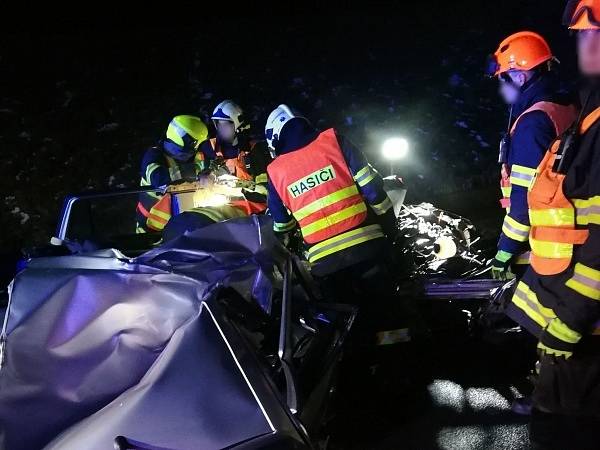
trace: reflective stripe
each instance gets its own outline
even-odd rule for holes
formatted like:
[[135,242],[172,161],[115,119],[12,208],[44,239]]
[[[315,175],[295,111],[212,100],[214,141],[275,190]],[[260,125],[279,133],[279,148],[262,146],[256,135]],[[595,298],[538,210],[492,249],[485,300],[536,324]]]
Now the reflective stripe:
[[255,177],[255,183],[266,183],[268,182],[268,178],[266,173],[261,173]]
[[156,217],[164,220],[167,221],[170,219],[171,215],[171,214],[158,210],[153,208],[152,210],[151,208],[150,215],[152,216],[156,216]]
[[581,263],[576,263],[573,277],[566,282],[566,285],[577,292],[585,296],[594,300],[600,300],[600,271],[591,268]]
[[506,216],[502,227],[502,232],[509,238],[519,242],[526,242],[529,237],[530,226],[522,224],[517,221],[509,216]]
[[534,254],[537,256],[545,258],[572,258],[573,245],[571,244],[560,243],[544,241],[540,241],[535,239],[530,239],[530,245]]
[[344,249],[373,239],[385,237],[380,226],[378,225],[371,225],[365,227],[359,228],[339,235],[317,244],[311,247],[308,252],[308,257],[310,264],[324,257]]
[[167,222],[168,221],[163,222],[162,219],[155,219],[151,217],[152,218],[148,218],[147,222],[147,226],[152,229],[157,231],[161,231],[165,226]]
[[550,209],[538,209],[534,210],[530,209],[529,213],[531,225],[534,226],[550,226],[554,227],[567,226],[571,226],[574,221],[574,211],[570,208],[554,208]]
[[136,234],[144,234],[148,232],[143,228],[138,225],[136,227]]
[[304,238],[322,230],[332,225],[359,214],[366,212],[366,204],[363,202],[350,206],[340,211],[338,211],[328,216],[311,223],[305,226],[301,227]]
[[386,213],[389,209],[393,207],[393,205],[389,197],[386,194],[386,198],[380,203],[375,205],[371,205],[371,207],[376,214],[378,215],[382,215]]
[[518,265],[529,264],[530,262],[530,260],[531,252],[525,252],[517,257],[515,264]]
[[296,226],[296,220],[292,218],[289,222],[285,223],[282,223],[274,222],[274,227],[273,227],[276,232],[286,232],[291,230],[295,228]]
[[153,172],[161,167],[159,164],[155,163],[150,163],[146,168],[145,179],[149,186],[150,184],[151,186],[151,176]]
[[512,165],[510,179],[511,184],[529,188],[534,178],[537,170],[524,166],[516,165]]
[[337,191],[314,201],[300,209],[293,214],[296,220],[300,221],[312,214],[326,207],[343,200],[359,194],[358,188],[354,185]]
[[357,184],[362,187],[364,186],[374,179],[377,174],[376,170],[372,168],[372,166],[368,165],[362,169],[353,177]]
[[170,123],[170,126],[174,128],[178,135],[178,136],[183,138],[187,133],[188,132],[184,129],[173,119]]
[[596,224],[600,224],[600,196],[596,196],[589,199],[576,199],[572,200],[576,209],[577,224],[582,225]]
[[575,344],[580,341],[582,335],[575,331],[571,329],[563,322],[557,317],[551,321],[549,325],[546,329],[551,335],[560,340],[568,343]]
[[543,328],[547,326],[552,319],[556,318],[556,315],[552,309],[542,306],[539,302],[535,293],[531,291],[529,287],[524,282],[520,282],[518,285],[512,300],[513,304],[521,309],[530,318]]

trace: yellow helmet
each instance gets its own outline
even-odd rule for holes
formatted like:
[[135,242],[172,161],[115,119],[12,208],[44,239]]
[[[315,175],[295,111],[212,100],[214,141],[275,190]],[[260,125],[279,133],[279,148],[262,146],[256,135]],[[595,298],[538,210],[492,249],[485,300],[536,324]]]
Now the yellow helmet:
[[169,124],[166,134],[167,138],[176,144],[184,147],[192,141],[197,142],[202,142],[208,138],[208,129],[201,119],[195,116],[187,115],[180,115],[173,118]]

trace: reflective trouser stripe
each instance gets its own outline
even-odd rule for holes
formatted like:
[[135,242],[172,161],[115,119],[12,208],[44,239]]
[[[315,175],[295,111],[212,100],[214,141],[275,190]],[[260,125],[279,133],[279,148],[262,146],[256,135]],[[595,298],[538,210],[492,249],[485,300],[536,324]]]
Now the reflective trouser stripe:
[[[532,291],[526,283],[520,281],[511,302],[527,315],[531,319],[544,329],[557,320],[557,316],[551,308],[544,307],[539,301],[536,294]],[[570,329],[566,325],[563,327],[558,327],[563,322],[557,322],[553,327],[554,335],[558,338],[570,342],[555,335],[566,334],[566,339],[574,339],[578,333]],[[600,321],[594,325],[592,334],[596,335],[600,335]]]
[[518,307],[529,317],[541,327],[544,328],[548,325],[550,321],[556,317],[556,315],[552,309],[542,306],[539,302],[535,293],[531,291],[529,287],[524,282],[520,282],[518,285],[512,300],[513,304]]
[[366,203],[362,202],[357,204],[349,206],[349,207],[318,220],[307,225],[301,225],[301,230],[305,239],[311,235],[352,217],[366,212]]
[[385,237],[380,226],[378,225],[372,225],[355,229],[326,240],[311,247],[308,252],[308,259],[311,264],[324,257],[350,247],[373,239]]
[[573,277],[566,282],[566,285],[577,292],[593,300],[600,300],[600,271],[591,268],[578,262],[575,266]]
[[301,221],[312,214],[329,206],[343,200],[360,195],[357,186],[353,184],[352,185],[327,195],[312,202],[294,212],[293,215],[297,221]]

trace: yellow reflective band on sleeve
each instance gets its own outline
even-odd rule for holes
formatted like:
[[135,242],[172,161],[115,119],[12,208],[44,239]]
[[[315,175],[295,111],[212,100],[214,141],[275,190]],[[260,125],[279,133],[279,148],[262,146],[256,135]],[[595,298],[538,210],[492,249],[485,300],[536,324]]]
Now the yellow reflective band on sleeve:
[[530,226],[522,224],[517,221],[510,216],[506,216],[503,224],[502,231],[509,238],[519,242],[526,242],[529,237]]
[[[149,196],[158,200],[162,197],[161,194],[157,194],[156,192],[148,191],[150,192],[145,192],[144,194]],[[140,182],[140,186],[144,187],[148,187],[151,185],[144,179],[146,178],[142,178]]]
[[279,232],[287,232],[295,228],[296,224],[296,220],[292,218],[289,222],[286,223],[282,223],[274,222],[274,231]]
[[375,205],[371,205],[372,210],[378,215],[382,215],[386,213],[393,205],[391,201],[387,195],[386,196],[385,200],[380,203]]
[[536,173],[536,169],[524,166],[514,164],[511,168],[511,172],[510,179],[511,185],[516,185],[524,187],[529,188],[534,178]]
[[581,334],[571,329],[565,324],[557,317],[551,321],[546,329],[551,335],[560,340],[568,343],[575,344],[579,342],[582,336]]
[[268,182],[268,178],[266,173],[261,173],[255,177],[255,183],[266,183]]
[[578,225],[584,225],[595,224],[600,225],[600,196],[596,196],[589,199],[572,199],[573,203],[576,209],[576,217]]
[[554,227],[567,226],[571,226],[574,222],[574,210],[571,208],[555,208],[553,209],[529,210],[530,221],[532,226],[550,226]]
[[308,259],[311,264],[318,260],[329,255],[353,246],[373,239],[385,237],[380,226],[376,224],[352,230],[333,237],[317,244],[311,247],[308,252]]
[[258,184],[254,186],[254,188],[253,192],[267,196],[268,194],[268,192],[266,186],[263,184]]
[[531,252],[526,252],[521,254],[516,258],[515,263],[517,265],[526,265],[530,263],[530,258]]
[[150,163],[146,168],[145,178],[148,185],[151,185],[151,176],[153,172],[161,167],[159,164],[155,163]]
[[359,186],[363,187],[375,178],[377,174],[376,170],[369,165],[360,170],[354,177],[354,179]]
[[530,289],[528,285],[521,281],[518,285],[514,295],[511,300],[514,305],[521,309],[524,313],[541,327],[544,328],[548,325],[550,321],[557,317],[552,309],[542,306],[539,302],[535,293]]
[[573,277],[566,282],[566,285],[577,292],[593,300],[600,300],[600,271],[591,268],[578,262],[575,266]]
[[333,204],[359,194],[358,188],[354,184],[346,188],[337,191],[310,203],[294,213],[296,220],[300,221],[312,214]]
[[305,238],[330,226],[352,217],[365,212],[367,208],[365,203],[363,202],[348,207],[340,211],[338,211],[328,216],[311,223],[303,227],[301,227],[302,233]]

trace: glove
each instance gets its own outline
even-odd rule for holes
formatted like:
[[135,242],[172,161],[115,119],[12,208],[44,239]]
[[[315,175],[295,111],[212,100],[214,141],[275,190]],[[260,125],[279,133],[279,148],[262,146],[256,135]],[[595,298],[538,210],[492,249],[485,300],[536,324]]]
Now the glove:
[[514,278],[514,274],[511,273],[509,269],[510,263],[513,257],[513,254],[501,250],[497,252],[497,253],[492,263],[492,275],[493,279],[498,280],[505,281]]
[[540,356],[546,356],[563,357],[568,360],[572,355],[577,343],[578,343],[583,335],[571,329],[558,318],[554,318],[549,324],[542,333],[537,348]]

